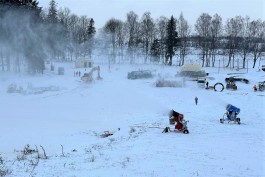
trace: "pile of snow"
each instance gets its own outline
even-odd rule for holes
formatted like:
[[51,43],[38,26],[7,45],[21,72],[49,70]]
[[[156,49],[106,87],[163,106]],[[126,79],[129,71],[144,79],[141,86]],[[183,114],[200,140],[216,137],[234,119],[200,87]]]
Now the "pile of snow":
[[160,79],[156,81],[156,87],[183,87],[185,84],[185,82],[183,81],[169,80]]
[[9,93],[15,93],[26,94],[24,95],[29,94],[41,94],[45,92],[50,92],[59,91],[60,89],[60,88],[56,86],[51,86],[53,85],[49,86],[35,87],[30,83],[29,82],[26,88],[23,88],[23,86],[20,86],[15,83],[13,83],[9,85],[7,91]]

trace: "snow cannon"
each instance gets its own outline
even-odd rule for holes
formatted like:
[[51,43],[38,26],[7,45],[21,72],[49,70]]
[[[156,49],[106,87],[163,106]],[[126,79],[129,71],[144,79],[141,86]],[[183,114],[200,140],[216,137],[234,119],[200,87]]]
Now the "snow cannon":
[[[187,134],[189,133],[188,129],[187,124],[188,121],[184,120],[184,115],[177,112],[173,110],[172,109],[169,113],[169,121],[170,125],[175,125],[174,128],[175,131],[179,131],[185,133],[183,134]],[[166,127],[163,132],[169,132],[170,130],[170,128],[168,127]]]
[[224,121],[228,121],[228,123],[232,121],[236,123],[240,124],[240,118],[236,116],[240,113],[240,108],[237,108],[236,106],[229,104],[226,107],[226,111],[228,112],[224,113],[223,118],[220,119],[220,123],[224,123]]
[[237,114],[241,113],[240,112],[240,108],[237,108],[237,107],[230,104],[229,103],[226,107],[227,112],[228,111],[232,111],[236,113]]

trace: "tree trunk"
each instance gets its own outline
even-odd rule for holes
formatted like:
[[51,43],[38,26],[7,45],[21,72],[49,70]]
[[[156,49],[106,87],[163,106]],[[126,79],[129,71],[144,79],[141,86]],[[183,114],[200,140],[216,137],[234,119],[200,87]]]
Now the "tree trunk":
[[5,68],[4,67],[4,58],[1,50],[1,60],[2,66],[2,70],[3,72]]
[[245,50],[243,53],[243,69],[245,69],[246,58],[246,54],[247,54]]
[[7,62],[7,71],[10,71],[11,66],[10,65],[11,61],[10,63],[10,54],[8,52],[6,60]]
[[172,66],[172,55],[170,55],[169,60],[169,61],[168,65],[171,66]]
[[253,67],[254,69],[256,64],[257,58],[257,53],[254,53],[253,63]]
[[215,51],[213,51],[214,53],[212,56],[212,67],[216,66],[215,65],[215,59],[216,61],[215,56],[216,56]]
[[16,62],[16,72],[20,72],[20,66],[19,53],[17,51]]
[[232,65],[233,67],[232,68],[236,67],[235,66],[235,62],[234,55],[233,53],[232,58],[233,59],[232,62],[233,60]]
[[205,54],[203,50],[202,57],[202,67],[204,67],[205,59]]
[[232,54],[233,53],[231,48],[230,47],[228,54],[228,62],[226,66],[226,67],[230,67],[229,66],[231,62]]

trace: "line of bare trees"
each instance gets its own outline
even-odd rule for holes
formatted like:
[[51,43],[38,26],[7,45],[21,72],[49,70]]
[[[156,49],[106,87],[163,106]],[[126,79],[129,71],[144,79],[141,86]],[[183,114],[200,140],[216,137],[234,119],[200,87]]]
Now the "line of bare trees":
[[[239,55],[242,60],[242,68],[246,67],[247,59],[253,59],[253,68],[255,67],[257,60],[264,56],[265,52],[265,21],[259,20],[252,20],[248,17],[237,16],[229,19],[224,23],[221,17],[217,14],[211,16],[206,13],[202,13],[198,18],[194,26],[194,31],[192,31],[192,27],[181,13],[179,17],[173,19],[175,20],[177,36],[179,40],[177,45],[175,54],[178,58],[178,62],[177,65],[183,65],[188,54],[196,55],[201,60],[202,66],[208,67],[216,65],[216,57],[221,56],[227,60],[226,66],[235,67],[236,64],[235,57]],[[165,17],[161,17],[155,20],[151,16],[149,12],[144,13],[139,20],[138,15],[133,12],[128,12],[126,21],[123,22],[117,19],[111,19],[107,21],[100,34],[100,35],[105,36],[104,39],[108,36],[109,40],[100,41],[110,44],[109,50],[113,61],[125,53],[126,51],[129,57],[125,58],[133,62],[134,56],[142,56],[144,62],[149,61],[167,63],[167,45],[167,37],[169,36],[168,25],[171,19]],[[107,50],[105,46],[103,50]]]

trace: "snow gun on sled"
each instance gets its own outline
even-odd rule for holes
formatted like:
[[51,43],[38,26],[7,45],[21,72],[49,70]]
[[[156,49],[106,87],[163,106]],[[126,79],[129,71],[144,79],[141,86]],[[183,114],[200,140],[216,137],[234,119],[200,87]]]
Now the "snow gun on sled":
[[[184,115],[174,111],[175,110],[171,110],[169,113],[169,121],[170,125],[175,125],[175,130],[173,131],[179,131],[185,133],[183,134],[187,134],[189,133],[188,129],[187,124],[188,121],[184,120]],[[166,133],[170,131],[170,127],[166,127],[162,133]]]
[[240,118],[239,118],[236,116],[240,113],[240,109],[230,104],[229,103],[226,107],[226,111],[228,112],[224,113],[223,118],[220,119],[220,123],[224,123],[224,121],[228,121],[228,123],[232,121],[236,123],[240,124]]

